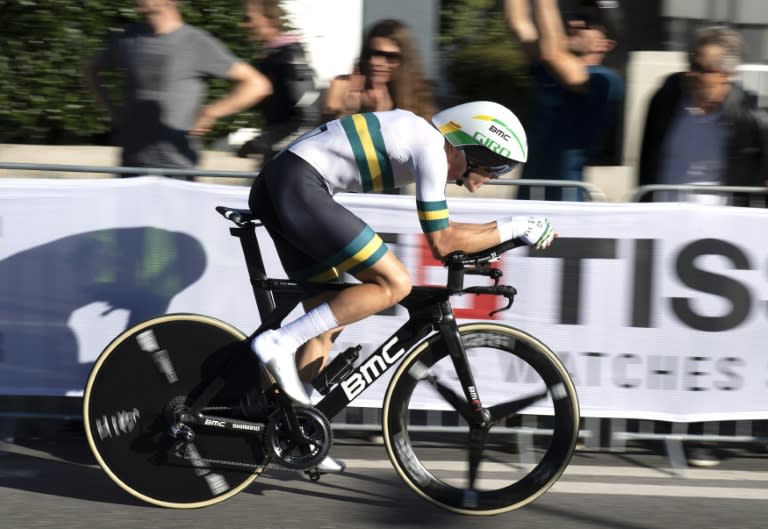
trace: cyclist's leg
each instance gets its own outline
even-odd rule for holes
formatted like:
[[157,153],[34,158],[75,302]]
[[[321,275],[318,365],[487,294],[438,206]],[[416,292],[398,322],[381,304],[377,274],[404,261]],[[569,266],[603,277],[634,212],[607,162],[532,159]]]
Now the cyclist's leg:
[[[312,396],[314,388],[311,382],[326,366],[328,357],[335,341],[344,328],[340,327],[322,334],[307,341],[296,353],[296,366],[308,397]],[[347,466],[345,462],[328,455],[317,465],[316,470],[322,474],[335,474],[343,472]],[[327,293],[303,302],[305,313],[327,301],[332,295]]]
[[[358,273],[356,277],[363,283],[359,286],[351,287],[334,296],[322,296],[304,303],[305,311],[309,311],[327,301],[341,326],[321,334],[307,341],[297,352],[297,368],[303,382],[309,382],[321,372],[334,343],[346,324],[358,321],[396,304],[411,291],[407,272],[399,261],[389,251],[388,255],[394,258],[392,262],[384,267],[375,265]],[[391,271],[390,266],[394,267],[395,276],[390,278]],[[385,264],[389,262],[389,257],[384,257]]]
[[[363,283],[343,290],[327,303],[323,303],[291,322],[276,330],[263,333],[254,340],[253,349],[287,394],[301,404],[310,405],[296,371],[295,360],[292,352],[311,339],[336,331],[339,327],[362,320],[396,304],[410,292],[411,286],[410,278],[405,268],[392,252],[388,250],[377,262],[354,275]],[[322,340],[318,346],[323,347]],[[321,349],[320,354],[327,353]]]
[[[307,383],[317,376],[323,368],[334,343],[346,324],[358,321],[396,304],[410,292],[411,287],[407,271],[400,261],[389,251],[388,256],[394,257],[392,261],[386,256],[382,265],[377,264],[356,274],[357,279],[363,281],[361,285],[348,288],[334,296],[322,296],[304,303],[304,309],[308,311],[318,306],[324,302],[328,302],[337,320],[341,326],[312,338],[301,347],[296,355],[297,366],[301,380]],[[394,277],[388,275],[394,273]]]
[[410,291],[411,285],[406,269],[371,228],[353,213],[335,201],[326,188],[321,176],[306,162],[291,153],[285,153],[271,162],[254,185],[248,202],[252,210],[258,213],[272,236],[280,259],[289,276],[295,280],[325,281],[335,279],[341,272],[348,272],[356,276],[363,284],[343,290],[330,303],[322,303],[299,318],[274,331],[264,332],[254,339],[253,349],[287,395],[303,405],[311,405],[296,372],[294,356],[297,349],[309,340],[376,313],[398,302]]
[[310,382],[323,368],[333,344],[345,325],[364,319],[396,304],[411,291],[410,277],[406,268],[389,250],[377,263],[358,272],[355,276],[363,284],[348,288],[336,294],[326,294],[304,302],[304,309],[308,311],[320,305],[324,302],[328,302],[337,320],[341,327],[323,333],[311,339],[302,346],[297,354],[297,366],[302,381]]
[[341,326],[351,324],[373,315],[398,303],[411,291],[412,284],[409,273],[402,263],[391,251],[387,250],[386,254],[378,261],[369,267],[365,268],[354,274],[361,284],[341,291],[328,303]]
[[[297,350],[296,360],[300,378],[305,385],[311,382],[325,367],[329,354],[333,347],[334,343],[343,329],[343,326],[339,328],[329,331],[309,340]],[[332,293],[326,293],[302,302],[305,312],[307,312],[326,302],[333,297]]]

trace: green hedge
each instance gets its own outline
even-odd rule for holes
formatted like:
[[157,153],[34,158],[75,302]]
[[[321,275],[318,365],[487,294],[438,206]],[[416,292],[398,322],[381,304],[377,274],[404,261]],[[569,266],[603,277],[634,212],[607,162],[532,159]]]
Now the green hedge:
[[455,92],[455,97],[461,101],[468,101],[481,99],[499,102],[514,111],[525,124],[530,88],[527,61],[506,24],[501,0],[443,0],[441,40],[448,78]]
[[[100,109],[87,87],[83,68],[86,61],[103,46],[110,31],[121,28],[136,18],[133,0],[0,0],[0,143],[35,143],[48,144],[109,143],[110,122],[106,113]],[[185,0],[182,5],[186,22],[203,28],[219,38],[240,58],[249,59],[254,50],[253,44],[248,42],[244,31],[235,26],[242,16],[241,2],[237,0]],[[256,112],[244,112],[219,122],[210,136],[215,137],[240,126],[252,126],[260,120]],[[227,92],[232,87],[227,81],[213,81],[209,93],[212,98]]]

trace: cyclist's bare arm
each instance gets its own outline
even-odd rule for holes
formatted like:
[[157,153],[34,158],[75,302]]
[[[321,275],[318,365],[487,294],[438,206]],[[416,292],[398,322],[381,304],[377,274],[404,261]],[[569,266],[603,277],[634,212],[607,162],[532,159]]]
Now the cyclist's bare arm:
[[449,254],[456,251],[463,251],[467,253],[475,253],[495,245],[501,242],[498,229],[495,221],[482,224],[459,223],[451,221],[447,228],[435,232],[425,233],[425,237],[430,247],[433,256],[437,259],[443,259]]
[[451,222],[448,228],[438,231],[427,233],[425,235],[434,257],[442,260],[452,252],[459,251],[470,254],[481,252],[507,240],[516,239],[520,244],[531,245],[540,250],[546,250],[558,235],[549,220],[545,217],[527,216],[516,216],[500,219],[486,224],[468,224]]

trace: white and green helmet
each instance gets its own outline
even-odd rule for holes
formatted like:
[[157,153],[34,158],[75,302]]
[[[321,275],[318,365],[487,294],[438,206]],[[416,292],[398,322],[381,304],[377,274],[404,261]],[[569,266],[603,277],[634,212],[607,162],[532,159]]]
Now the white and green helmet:
[[510,172],[519,164],[527,161],[528,151],[527,138],[524,128],[515,114],[504,106],[491,101],[476,101],[448,108],[439,112],[433,116],[432,121],[449,143],[465,152],[468,162],[473,165],[486,167],[496,178]]

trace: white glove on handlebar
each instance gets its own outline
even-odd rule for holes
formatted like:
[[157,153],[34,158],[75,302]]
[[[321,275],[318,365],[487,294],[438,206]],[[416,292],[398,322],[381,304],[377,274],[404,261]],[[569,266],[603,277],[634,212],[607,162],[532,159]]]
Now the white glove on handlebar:
[[531,217],[518,216],[497,220],[497,227],[499,231],[501,241],[517,238],[529,245],[534,245],[538,249],[545,249],[550,246],[555,236],[554,230],[549,220],[544,217]]

